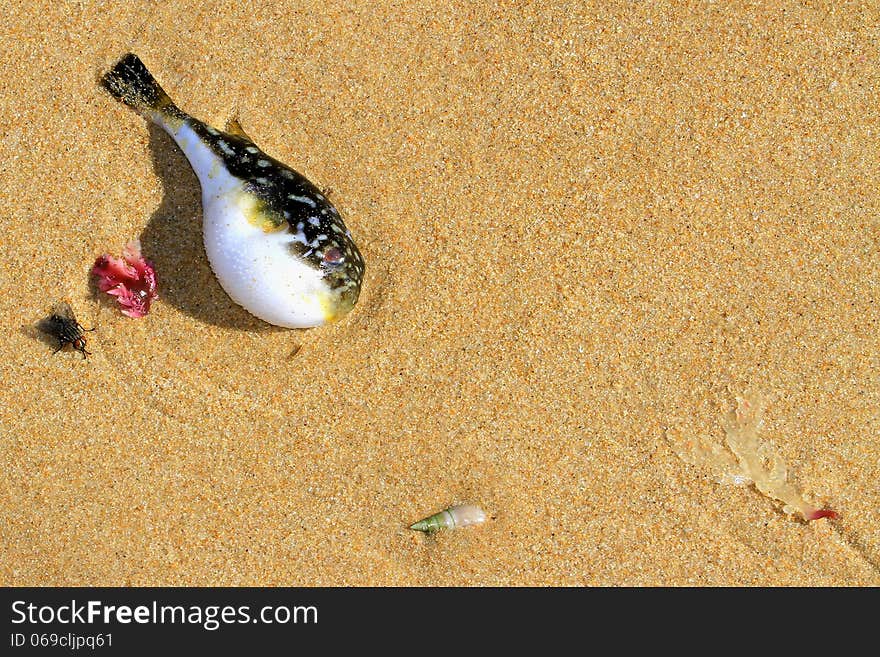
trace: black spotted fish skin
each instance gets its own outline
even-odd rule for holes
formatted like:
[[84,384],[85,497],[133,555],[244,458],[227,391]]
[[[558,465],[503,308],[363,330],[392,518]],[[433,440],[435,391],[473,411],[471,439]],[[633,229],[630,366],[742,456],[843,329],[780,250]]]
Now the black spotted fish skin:
[[336,208],[316,186],[298,172],[265,153],[238,126],[222,132],[183,112],[175,105],[136,56],[129,53],[104,78],[104,85],[113,95],[167,131],[187,157],[202,185],[204,244],[214,273],[229,296],[256,316],[276,325],[303,328],[337,320],[351,310],[357,301],[365,268],[364,260]]
[[247,182],[246,188],[265,204],[263,218],[269,221],[274,229],[286,225],[292,234],[302,236],[294,242],[296,254],[307,257],[314,255],[317,261],[323,258],[323,248],[338,248],[359,278],[363,275],[364,264],[363,259],[338,211],[322,192],[303,175],[265,153],[245,135],[220,131],[189,116],[187,122],[223,162],[230,174]]

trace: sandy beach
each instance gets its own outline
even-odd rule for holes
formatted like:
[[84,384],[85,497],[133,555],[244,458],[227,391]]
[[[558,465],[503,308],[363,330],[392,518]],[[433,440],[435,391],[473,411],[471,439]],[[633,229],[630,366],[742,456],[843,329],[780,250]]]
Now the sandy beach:
[[[742,3],[214,2],[6,2],[0,53],[0,318],[6,334],[0,346],[0,585],[27,585],[512,585],[879,586],[880,567],[880,8],[866,3]],[[234,116],[257,144],[331,193],[367,262],[366,277],[358,306],[339,323],[308,330],[283,330],[256,319],[230,300],[211,271],[202,245],[200,183],[172,139],[107,94],[99,77],[126,52],[137,52],[180,108],[221,129]],[[806,502],[839,515],[809,522],[748,482],[689,460],[684,447],[717,444],[732,464],[723,421],[751,394],[767,402],[758,435]],[[135,237],[158,272],[160,298],[144,319],[129,319],[96,291],[89,272],[97,255],[119,252]],[[56,346],[33,326],[66,298],[88,332],[89,357]],[[424,535],[407,526],[458,502],[479,505],[490,517],[484,525]]]

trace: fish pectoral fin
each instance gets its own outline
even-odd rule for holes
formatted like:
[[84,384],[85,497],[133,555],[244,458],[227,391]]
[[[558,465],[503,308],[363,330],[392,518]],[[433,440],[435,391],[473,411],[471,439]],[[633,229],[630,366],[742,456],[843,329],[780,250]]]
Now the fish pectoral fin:
[[225,131],[230,134],[243,138],[252,143],[253,143],[253,139],[246,133],[242,127],[238,118],[237,112],[235,112],[226,124]]

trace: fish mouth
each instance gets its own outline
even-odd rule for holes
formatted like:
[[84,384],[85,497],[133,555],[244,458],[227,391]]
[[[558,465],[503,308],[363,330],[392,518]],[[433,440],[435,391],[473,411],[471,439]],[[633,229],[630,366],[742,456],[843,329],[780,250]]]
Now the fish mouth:
[[358,299],[360,291],[360,286],[356,285],[342,290],[332,292],[327,296],[322,304],[324,318],[327,323],[332,323],[338,321],[353,309]]

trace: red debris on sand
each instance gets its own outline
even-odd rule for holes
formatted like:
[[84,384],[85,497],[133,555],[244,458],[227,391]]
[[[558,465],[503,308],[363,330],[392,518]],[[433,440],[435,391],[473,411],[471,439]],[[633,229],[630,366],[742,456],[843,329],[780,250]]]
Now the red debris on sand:
[[97,277],[97,283],[100,290],[116,298],[121,307],[121,312],[130,317],[137,318],[145,316],[149,312],[151,302],[158,297],[155,267],[141,255],[140,244],[138,239],[128,243],[122,253],[122,259],[105,254],[98,258],[92,268],[92,274]]
[[815,510],[809,513],[805,514],[806,519],[809,521],[815,520],[823,518],[828,518],[833,520],[838,518],[838,514],[834,510],[830,509],[823,509],[819,510]]

